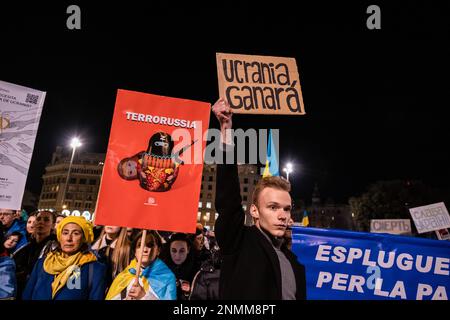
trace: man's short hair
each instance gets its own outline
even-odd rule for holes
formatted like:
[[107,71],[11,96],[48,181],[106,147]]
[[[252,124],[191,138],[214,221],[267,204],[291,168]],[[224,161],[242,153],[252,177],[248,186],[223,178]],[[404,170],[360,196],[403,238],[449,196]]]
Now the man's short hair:
[[257,205],[258,205],[258,202],[259,196],[263,189],[268,188],[272,188],[288,192],[290,192],[291,188],[291,187],[290,183],[286,180],[280,177],[276,176],[269,176],[271,177],[267,177],[260,179],[253,192],[252,199],[252,204]]

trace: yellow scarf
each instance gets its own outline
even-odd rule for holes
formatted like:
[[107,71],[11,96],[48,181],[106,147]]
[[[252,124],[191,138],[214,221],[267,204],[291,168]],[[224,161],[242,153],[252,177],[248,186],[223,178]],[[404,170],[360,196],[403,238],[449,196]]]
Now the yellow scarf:
[[[133,259],[126,269],[119,274],[114,280],[106,296],[105,300],[111,300],[117,295],[121,293],[124,289],[128,287],[129,283],[136,278],[136,267],[137,263],[136,259]],[[141,274],[140,278],[141,278],[143,283],[145,292],[148,292],[149,288],[149,283],[146,277],[142,276],[143,267],[141,269]]]
[[86,253],[79,252],[76,254],[67,257],[63,257],[62,253],[58,251],[48,254],[44,261],[43,267],[46,272],[50,274],[55,275],[54,281],[52,283],[52,299],[54,298],[57,292],[65,286],[69,278],[77,267],[80,267],[85,264],[98,260],[92,252]]

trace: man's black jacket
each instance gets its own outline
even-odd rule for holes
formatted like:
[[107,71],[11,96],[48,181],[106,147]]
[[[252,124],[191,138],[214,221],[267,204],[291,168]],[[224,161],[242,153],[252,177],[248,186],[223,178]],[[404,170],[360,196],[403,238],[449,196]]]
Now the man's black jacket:
[[[244,225],[245,214],[241,204],[240,187],[237,169],[237,165],[217,165],[217,180],[215,206],[219,216],[215,226],[215,233],[223,258],[220,279],[220,299],[242,299],[246,300],[259,299],[265,300],[269,299],[282,300],[282,285],[280,265],[277,255],[272,245],[256,226],[249,227]],[[283,245],[281,249],[293,267],[296,281],[296,296],[297,300],[306,299],[305,267],[298,262],[297,257]]]

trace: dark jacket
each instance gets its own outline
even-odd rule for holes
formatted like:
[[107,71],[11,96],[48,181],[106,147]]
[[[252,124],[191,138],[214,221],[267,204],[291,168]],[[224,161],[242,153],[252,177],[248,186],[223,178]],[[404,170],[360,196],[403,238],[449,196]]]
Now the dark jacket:
[[[272,245],[269,241],[256,226],[249,227],[244,225],[245,212],[243,211],[238,174],[237,165],[218,165],[215,207],[219,215],[215,225],[215,233],[223,258],[220,277],[220,299],[240,299],[249,300],[253,299],[270,300],[281,300],[282,296],[280,264],[276,253]],[[299,263],[296,256],[285,246],[281,246],[281,250],[286,256],[292,266],[296,281],[296,296],[297,300],[306,299],[306,283],[304,266]]]
[[55,234],[51,234],[38,244],[34,238],[26,245],[15,253],[13,257],[16,265],[16,272],[17,282],[18,298],[20,298],[30,275],[35,265],[39,258],[46,255],[50,251],[52,242],[57,240]]
[[180,265],[176,265],[171,258],[170,253],[166,247],[163,254],[161,254],[161,259],[171,270],[174,274],[176,278],[177,292],[177,300],[187,300],[188,296],[182,292],[181,287],[180,280],[188,281],[191,286],[194,277],[197,272],[200,268],[200,266],[195,260],[194,256],[193,256],[190,251],[185,261]]
[[197,273],[193,280],[191,293],[189,299],[190,300],[219,300],[219,291],[220,271],[221,259],[220,252],[213,250],[212,251],[209,259],[203,263],[201,269]]

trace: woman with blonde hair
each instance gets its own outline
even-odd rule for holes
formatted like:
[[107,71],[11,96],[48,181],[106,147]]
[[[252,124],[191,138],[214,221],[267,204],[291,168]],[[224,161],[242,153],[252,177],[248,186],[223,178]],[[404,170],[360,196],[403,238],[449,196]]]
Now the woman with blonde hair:
[[[162,260],[158,258],[162,243],[160,238],[157,233],[153,231],[148,231],[144,240],[144,245],[141,251],[141,239],[144,237],[142,232],[138,233],[132,243],[133,255],[135,257],[124,271],[119,274],[114,280],[106,296],[106,300],[176,300],[176,280],[175,276]],[[139,274],[139,281],[136,276],[137,261],[142,255],[141,268]]]
[[107,267],[106,283],[107,289],[114,278],[127,267],[131,259],[130,254],[131,243],[127,234],[127,228],[123,228],[114,226],[104,226],[98,238],[91,247],[91,249],[96,255],[100,262],[104,263]]
[[88,246],[93,240],[93,232],[91,223],[87,221],[84,217],[70,216],[63,219],[58,226],[56,231],[59,245],[55,250],[47,254],[47,256],[39,259],[34,267],[23,294],[23,300],[101,300],[104,298],[105,286],[105,266],[97,261],[96,256],[90,251]]

